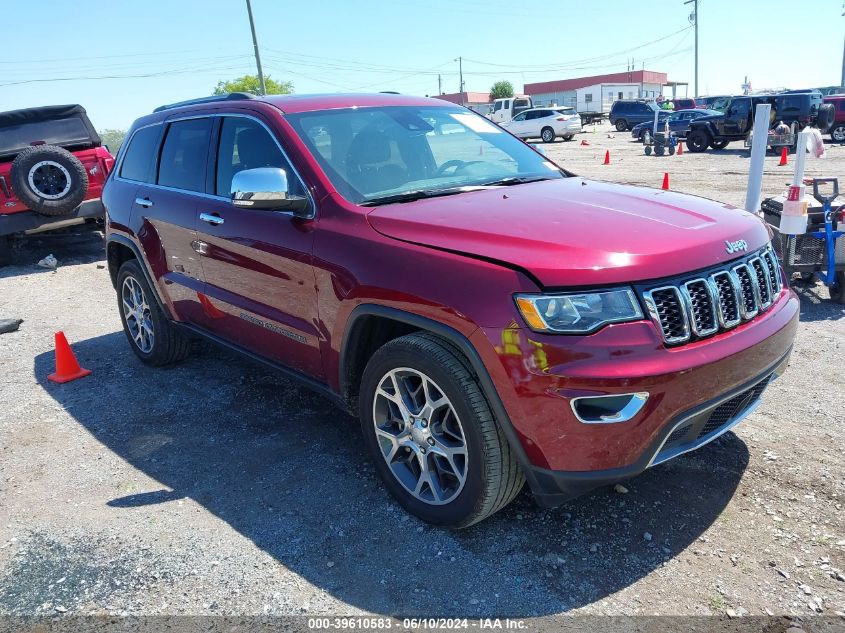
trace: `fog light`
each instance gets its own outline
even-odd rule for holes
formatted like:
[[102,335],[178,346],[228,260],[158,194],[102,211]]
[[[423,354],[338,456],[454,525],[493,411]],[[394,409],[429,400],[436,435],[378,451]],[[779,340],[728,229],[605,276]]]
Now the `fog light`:
[[581,423],[592,424],[600,424],[626,422],[636,416],[645,404],[649,396],[648,392],[636,392],[638,393],[604,395],[573,398],[570,403],[575,415]]

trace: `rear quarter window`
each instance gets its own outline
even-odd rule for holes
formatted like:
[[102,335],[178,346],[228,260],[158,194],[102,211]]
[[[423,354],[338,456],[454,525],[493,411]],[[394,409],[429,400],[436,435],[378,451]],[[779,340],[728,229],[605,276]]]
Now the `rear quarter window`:
[[126,151],[121,167],[120,176],[125,179],[142,182],[153,182],[152,172],[161,128],[160,124],[140,129],[132,136]]

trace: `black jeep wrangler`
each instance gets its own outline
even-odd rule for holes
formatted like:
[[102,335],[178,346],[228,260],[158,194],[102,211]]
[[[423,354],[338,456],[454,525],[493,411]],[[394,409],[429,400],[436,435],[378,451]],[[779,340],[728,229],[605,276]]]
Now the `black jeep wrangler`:
[[724,110],[723,114],[701,117],[691,122],[687,138],[688,149],[693,152],[703,152],[709,147],[716,149],[723,149],[732,141],[745,140],[752,131],[755,108],[759,103],[771,103],[770,127],[781,122],[790,125],[795,122],[799,130],[809,125],[815,125],[823,132],[827,131],[834,122],[835,112],[832,104],[824,103],[821,93],[817,91],[798,91],[773,95],[745,96],[732,97]]

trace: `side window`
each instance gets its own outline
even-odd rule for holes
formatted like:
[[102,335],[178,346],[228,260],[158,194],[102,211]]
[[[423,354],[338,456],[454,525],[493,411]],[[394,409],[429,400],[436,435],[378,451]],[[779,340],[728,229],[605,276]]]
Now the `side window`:
[[503,102],[499,101],[496,101],[494,107],[494,112],[498,111],[502,109]]
[[525,120],[527,120],[526,119],[530,113],[521,113],[512,119],[515,122],[521,122]]
[[142,182],[153,182],[152,168],[154,163],[159,135],[161,131],[161,125],[154,125],[137,131],[132,137],[121,166],[120,176],[125,179]]
[[158,185],[198,192],[205,192],[207,158],[211,129],[211,118],[200,118],[173,122],[169,126],[162,150],[158,175]]
[[593,95],[591,93],[587,93],[586,95],[585,93],[585,103],[591,103]]
[[624,92],[620,91],[618,93],[618,99],[622,99],[624,98],[623,93]]
[[223,118],[218,149],[215,194],[228,197],[231,191],[231,182],[234,175],[242,170],[266,167],[277,167],[286,170],[291,195],[305,196],[303,188],[273,137],[260,123],[248,118],[228,116]]
[[510,100],[507,100],[503,102],[503,108],[505,109],[509,109],[510,107]]

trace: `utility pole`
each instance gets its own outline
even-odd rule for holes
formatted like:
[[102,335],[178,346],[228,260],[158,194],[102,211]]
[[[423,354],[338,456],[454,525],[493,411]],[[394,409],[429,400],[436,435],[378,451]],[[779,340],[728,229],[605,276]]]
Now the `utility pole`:
[[698,97],[698,85],[699,55],[699,41],[698,34],[699,28],[698,10],[699,0],[687,0],[684,5],[693,4],[693,13],[690,18],[694,26],[695,47],[694,78],[694,97]]
[[246,0],[246,2],[249,19],[252,37],[259,81],[260,87],[260,95],[266,95],[266,90],[264,77],[261,62],[254,21],[250,0]]
[[464,99],[464,83],[462,71],[462,56],[453,61],[458,61],[459,65],[459,80],[460,84],[459,89],[460,96],[461,106],[465,106]]
[[438,74],[438,96],[442,94],[442,85],[441,74]]

